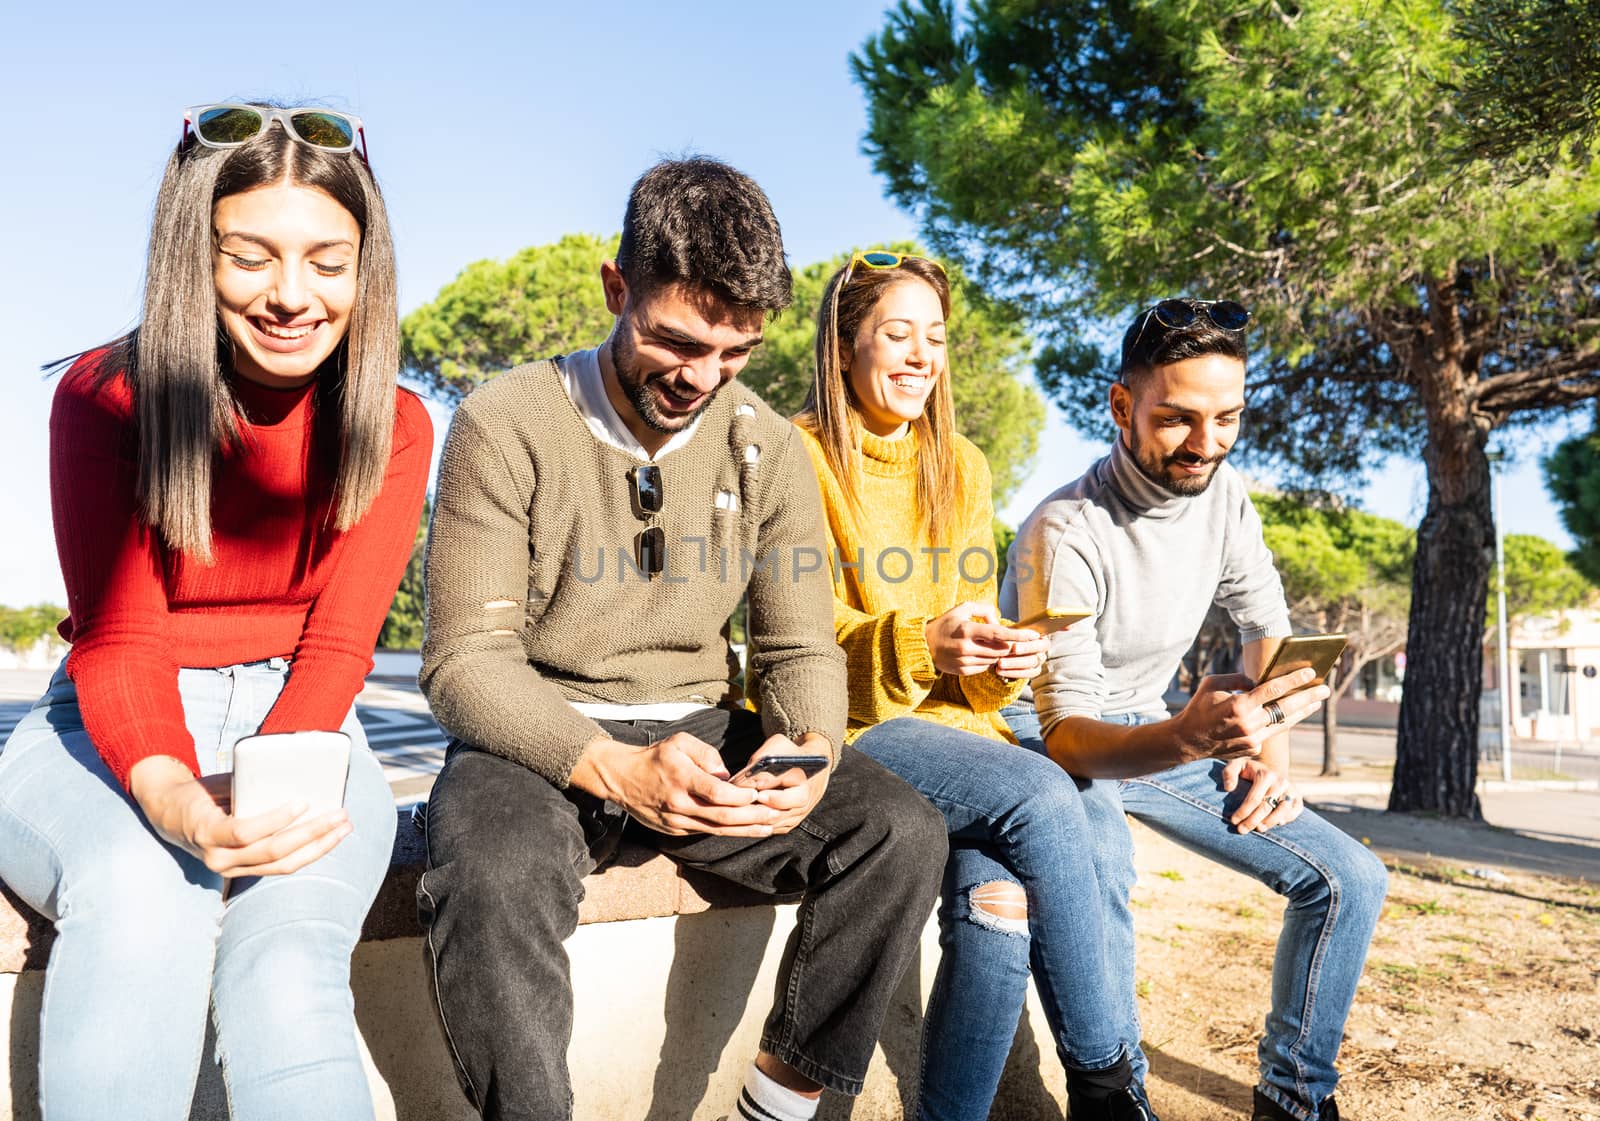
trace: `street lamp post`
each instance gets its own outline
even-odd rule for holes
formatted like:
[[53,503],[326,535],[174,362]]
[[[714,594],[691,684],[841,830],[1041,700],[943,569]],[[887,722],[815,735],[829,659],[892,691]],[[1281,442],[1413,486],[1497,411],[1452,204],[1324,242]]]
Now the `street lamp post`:
[[1511,708],[1508,628],[1504,558],[1502,505],[1503,487],[1499,467],[1504,457],[1503,452],[1489,452],[1488,457],[1491,464],[1491,483],[1494,499],[1494,521],[1496,564],[1499,700],[1499,714],[1502,779],[1508,783],[1512,779],[1511,747]]

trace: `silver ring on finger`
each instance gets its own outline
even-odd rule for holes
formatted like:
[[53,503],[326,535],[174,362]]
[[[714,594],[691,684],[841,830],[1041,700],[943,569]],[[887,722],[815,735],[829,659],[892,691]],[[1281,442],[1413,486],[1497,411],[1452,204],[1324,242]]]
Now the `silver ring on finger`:
[[1263,707],[1267,714],[1269,726],[1282,725],[1286,720],[1286,716],[1279,702],[1275,700],[1269,700]]
[[1285,794],[1278,794],[1267,797],[1265,800],[1268,806],[1274,810],[1283,803],[1289,800],[1289,796]]

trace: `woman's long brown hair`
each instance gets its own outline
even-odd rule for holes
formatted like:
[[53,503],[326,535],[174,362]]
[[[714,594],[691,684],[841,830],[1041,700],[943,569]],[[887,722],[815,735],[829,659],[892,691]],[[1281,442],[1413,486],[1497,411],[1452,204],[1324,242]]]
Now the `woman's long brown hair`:
[[[795,421],[818,439],[858,526],[863,523],[860,490],[862,423],[842,357],[853,350],[862,324],[884,293],[894,284],[924,282],[935,291],[946,319],[950,312],[949,283],[943,269],[926,258],[907,257],[894,269],[842,268],[828,282],[818,314],[815,373],[811,389]],[[960,488],[954,442],[953,403],[949,369],[935,381],[923,411],[910,425],[918,438],[917,515],[918,529],[934,547],[948,543]]]
[[381,488],[391,452],[399,351],[394,253],[385,207],[369,168],[355,153],[332,153],[294,140],[276,124],[238,149],[211,149],[188,135],[169,159],[158,195],[150,240],[141,325],[114,345],[101,377],[126,376],[133,394],[139,433],[137,492],[142,520],[158,531],[168,547],[207,564],[212,560],[211,502],[214,461],[221,449],[238,439],[237,405],[227,378],[230,344],[219,325],[213,268],[213,208],[221,198],[283,180],[324,191],[353,215],[361,231],[356,297],[347,334],[317,375],[315,407],[319,449],[334,481],[333,525],[348,530],[366,512]]

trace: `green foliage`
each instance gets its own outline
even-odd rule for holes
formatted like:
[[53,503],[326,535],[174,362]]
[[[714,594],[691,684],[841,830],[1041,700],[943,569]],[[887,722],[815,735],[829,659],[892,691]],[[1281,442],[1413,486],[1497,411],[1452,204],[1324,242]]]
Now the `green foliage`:
[[1543,462],[1546,485],[1559,506],[1562,523],[1577,541],[1577,548],[1570,558],[1572,565],[1592,582],[1600,583],[1600,425],[1594,432],[1563,441]]
[[0,645],[19,653],[28,650],[41,639],[55,635],[59,624],[68,614],[65,609],[51,604],[39,604],[18,608],[0,605]]
[[1244,454],[1275,463],[1297,483],[1358,478],[1378,453],[1414,453],[1436,434],[1424,415],[1464,407],[1479,427],[1538,420],[1537,411],[1600,393],[1600,318],[1595,215],[1600,209],[1600,169],[1556,165],[1549,174],[1507,187],[1478,163],[1462,169],[1448,155],[1461,129],[1441,84],[1459,78],[1464,51],[1445,0],[1340,0],[1288,6],[1265,0],[973,0],[959,21],[946,0],[902,1],[851,62],[870,107],[866,148],[895,199],[918,215],[935,251],[966,261],[983,288],[1021,300],[1040,338],[1039,378],[1076,424],[1103,432],[1105,388],[1115,369],[1105,322],[1125,323],[1137,307],[1173,293],[1231,296],[1253,308],[1252,425]]
[[421,647],[424,635],[424,580],[423,563],[427,530],[431,512],[431,500],[425,500],[411,554],[394,599],[379,635],[377,646],[389,649],[417,649]]
[[[457,401],[478,384],[520,363],[599,343],[612,329],[598,279],[599,265],[616,253],[618,240],[570,234],[554,244],[526,248],[505,262],[481,261],[469,266],[430,303],[409,314],[401,325],[408,373],[443,400]],[[1045,421],[1045,406],[1038,392],[1023,380],[1031,346],[1016,310],[988,299],[952,268],[953,310],[947,334],[958,427],[984,451],[992,471],[996,504],[1004,503],[1026,475]],[[795,303],[766,327],[765,340],[740,377],[784,416],[798,412],[813,380],[815,316],[827,278],[850,258],[845,254],[795,271]],[[917,246],[904,244],[891,247],[903,252],[917,252]]]
[[599,281],[599,264],[615,256],[620,239],[570,233],[551,245],[528,247],[503,262],[486,260],[470,264],[430,302],[407,315],[400,326],[405,370],[443,402],[456,402],[477,385],[519,364],[595,344],[608,334],[613,320],[607,311]]
[[1466,127],[1464,154],[1517,164],[1517,175],[1535,174],[1571,156],[1589,159],[1600,136],[1600,0],[1471,0],[1464,4],[1458,34],[1469,46],[1468,64],[1459,82],[1457,107]]
[[1342,694],[1365,663],[1404,648],[1410,604],[1410,579],[1415,553],[1415,532],[1398,522],[1355,509],[1289,495],[1256,495],[1252,498],[1262,520],[1264,539],[1273,553],[1296,624],[1304,629],[1349,634],[1349,668],[1336,685]]
[[[1003,504],[1027,475],[1045,420],[1045,406],[1038,392],[1023,379],[1029,359],[1029,339],[1014,308],[988,299],[951,265],[952,309],[946,333],[957,427],[983,451],[991,468],[996,505]],[[755,352],[742,378],[782,415],[798,413],[813,381],[817,313],[828,278],[850,260],[850,251],[794,271],[794,304],[766,328],[764,344]],[[913,243],[898,243],[880,248],[908,254],[925,252]]]
[[[1548,540],[1532,535],[1510,534],[1504,540],[1507,604],[1507,615],[1514,620],[1539,615],[1554,615],[1565,610],[1581,607],[1594,600],[1597,587],[1574,568],[1560,548]],[[1496,619],[1494,599],[1491,594],[1489,621],[1492,626]]]
[[1402,632],[1409,603],[1409,581],[1415,553],[1415,533],[1401,523],[1356,509],[1309,502],[1293,496],[1257,494],[1253,500],[1263,523],[1263,535],[1274,556],[1290,605],[1301,605],[1301,615],[1336,614],[1343,602],[1354,601],[1399,618]]
[[1003,582],[1008,564],[1009,550],[1016,537],[1016,529],[995,518],[993,522],[993,530],[995,541],[996,571],[995,581],[997,589]]

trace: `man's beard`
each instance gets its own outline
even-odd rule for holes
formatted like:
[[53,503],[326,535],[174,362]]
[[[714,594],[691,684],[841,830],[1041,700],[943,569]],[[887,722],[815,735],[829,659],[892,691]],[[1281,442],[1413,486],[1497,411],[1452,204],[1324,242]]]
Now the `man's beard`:
[[710,406],[720,388],[712,390],[693,413],[686,415],[668,415],[662,412],[657,400],[648,387],[649,382],[667,376],[663,374],[648,377],[639,371],[635,363],[636,351],[631,344],[623,341],[623,330],[613,334],[609,345],[612,364],[620,386],[637,413],[648,427],[663,434],[673,434],[684,430],[694,423]]
[[[1172,495],[1183,497],[1195,497],[1205,492],[1215,478],[1218,469],[1229,453],[1225,451],[1211,460],[1205,460],[1180,451],[1164,456],[1143,446],[1136,429],[1130,428],[1129,432],[1133,462],[1145,477]],[[1210,462],[1211,470],[1203,475],[1172,475],[1169,470],[1176,465],[1193,466]]]

